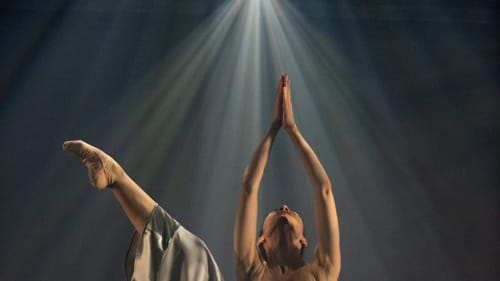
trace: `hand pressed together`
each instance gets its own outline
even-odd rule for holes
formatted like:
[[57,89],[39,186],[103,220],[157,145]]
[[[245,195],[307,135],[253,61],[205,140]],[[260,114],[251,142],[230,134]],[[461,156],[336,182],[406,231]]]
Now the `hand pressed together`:
[[277,89],[277,93],[273,112],[272,119],[272,124],[279,127],[283,126],[287,130],[294,128],[296,125],[293,112],[293,108],[291,100],[291,92],[290,81],[287,73],[281,75],[278,84]]

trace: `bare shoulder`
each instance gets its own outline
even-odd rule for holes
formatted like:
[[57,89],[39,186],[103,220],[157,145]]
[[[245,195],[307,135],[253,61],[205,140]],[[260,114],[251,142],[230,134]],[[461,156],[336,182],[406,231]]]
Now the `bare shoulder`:
[[265,271],[266,267],[264,262],[259,255],[255,255],[254,260],[235,260],[235,268],[237,279],[239,281],[244,281],[263,280],[262,277]]

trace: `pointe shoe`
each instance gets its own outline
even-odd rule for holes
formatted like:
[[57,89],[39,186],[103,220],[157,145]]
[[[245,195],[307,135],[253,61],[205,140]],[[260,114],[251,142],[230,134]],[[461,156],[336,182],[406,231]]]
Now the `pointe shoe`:
[[65,141],[63,145],[63,150],[70,152],[79,157],[88,170],[88,175],[91,185],[98,189],[103,189],[111,186],[116,183],[117,179],[124,173],[120,165],[112,158],[100,149],[80,140]]

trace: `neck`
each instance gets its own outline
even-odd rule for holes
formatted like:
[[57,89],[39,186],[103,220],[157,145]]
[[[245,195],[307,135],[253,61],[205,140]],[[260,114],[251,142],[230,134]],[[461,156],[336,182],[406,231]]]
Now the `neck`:
[[302,245],[297,236],[292,232],[281,229],[281,230],[274,232],[272,236],[270,236],[268,242],[264,244],[264,246],[267,256],[267,266],[271,269],[279,269],[280,274],[285,274],[305,265],[300,252]]
[[280,256],[278,255],[275,259],[274,255],[270,255],[268,263],[268,267],[272,270],[277,272],[282,275],[285,275],[296,270],[301,267],[305,265],[305,263],[302,259],[301,257],[286,257]]
[[305,263],[302,258],[300,251],[290,240],[286,239],[287,240],[281,240],[278,244],[276,248],[272,249],[267,249],[267,256],[268,260],[267,263],[270,268],[279,268],[281,273],[284,274],[290,270],[294,270],[304,265]]
[[305,263],[301,257],[284,257],[280,256],[274,257],[274,255],[269,255],[268,260],[268,266],[271,267],[281,267],[286,268],[295,269],[304,265]]

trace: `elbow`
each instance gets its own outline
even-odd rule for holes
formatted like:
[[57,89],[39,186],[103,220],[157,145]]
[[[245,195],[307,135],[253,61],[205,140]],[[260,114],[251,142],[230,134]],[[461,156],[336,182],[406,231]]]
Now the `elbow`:
[[252,196],[252,195],[257,193],[258,189],[258,187],[254,184],[248,181],[244,180],[243,179],[241,186],[241,193],[244,198],[247,198]]
[[250,176],[245,173],[241,182],[241,191],[243,195],[250,195],[255,193],[259,191],[258,190],[259,185],[255,183],[255,180]]
[[249,176],[244,175],[242,180],[241,181],[241,185],[243,189],[247,189],[251,187],[252,183],[252,182]]
[[328,180],[324,181],[319,184],[319,192],[323,198],[330,198],[332,195],[332,191],[331,182]]
[[251,188],[254,186],[253,182],[254,182],[252,178],[248,173],[246,170],[241,181],[242,192],[243,191],[250,191],[254,188]]

